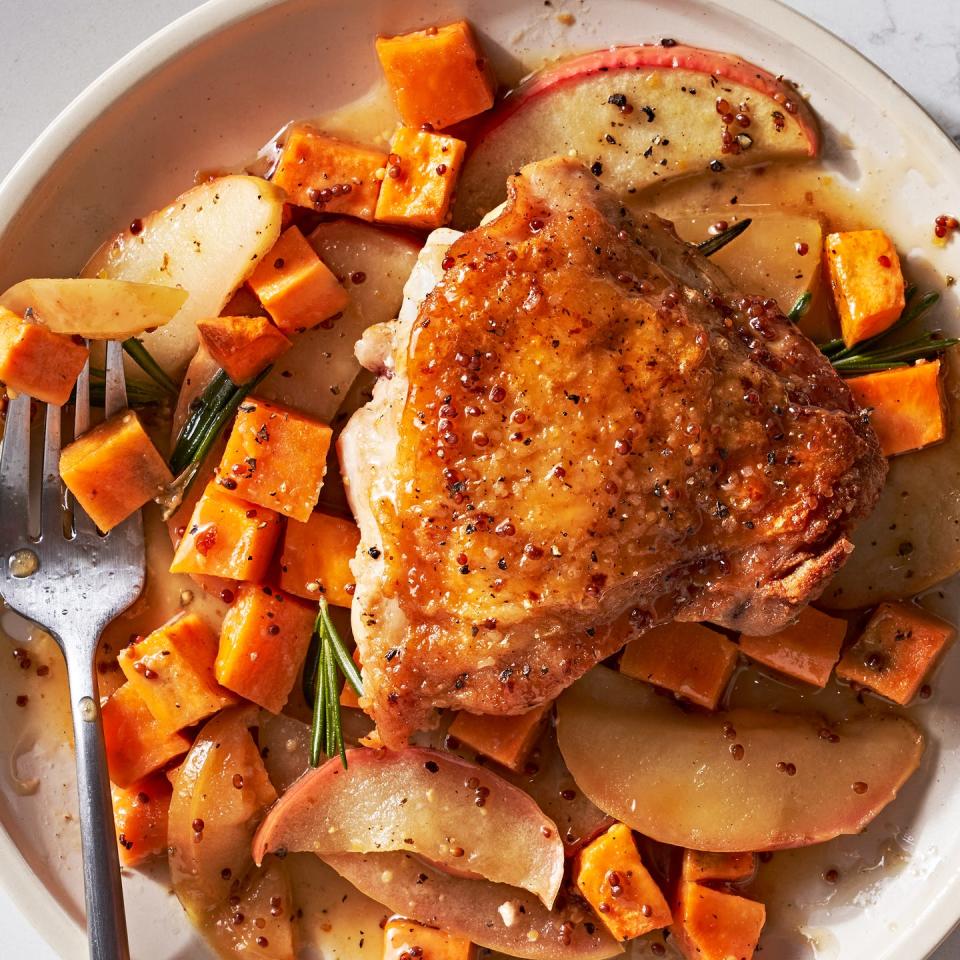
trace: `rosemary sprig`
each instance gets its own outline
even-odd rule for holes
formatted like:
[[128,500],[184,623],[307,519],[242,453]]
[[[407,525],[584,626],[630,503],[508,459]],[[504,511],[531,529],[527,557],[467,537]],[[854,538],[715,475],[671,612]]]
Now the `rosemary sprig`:
[[133,336],[123,342],[123,349],[146,374],[160,387],[168,394],[174,396],[178,395],[178,387],[152,356],[140,340]]
[[315,623],[313,641],[315,652],[313,657],[309,657],[306,669],[313,677],[313,718],[311,730],[310,762],[313,767],[319,766],[324,755],[329,758],[339,754],[345,769],[347,765],[341,718],[338,677],[341,673],[358,694],[362,694],[362,684],[359,672],[347,651],[330,617],[326,598],[321,598]]
[[170,466],[173,473],[178,476],[194,459],[197,447],[202,439],[204,431],[213,413],[223,408],[230,400],[237,388],[223,370],[218,370],[197,399],[193,401],[190,413],[182,426],[170,458]]
[[[132,380],[127,382],[126,387],[128,402],[131,408],[143,407],[161,403],[169,398],[168,394],[153,383]],[[105,403],[105,372],[101,369],[90,367],[90,404],[95,407],[103,407]]]
[[752,224],[752,218],[745,218],[715,235],[697,244],[697,248],[702,255],[709,257],[717,252],[739,236]]

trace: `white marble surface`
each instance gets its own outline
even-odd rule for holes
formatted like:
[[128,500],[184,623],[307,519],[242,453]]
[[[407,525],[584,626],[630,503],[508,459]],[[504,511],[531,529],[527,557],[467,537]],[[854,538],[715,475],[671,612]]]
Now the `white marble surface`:
[[[193,0],[0,0],[0,21],[3,25],[4,48],[0,63],[0,176],[4,175],[49,121],[101,72],[145,38],[199,3]],[[898,81],[960,144],[960,0],[785,0],[790,5],[820,23],[863,52]],[[3,957],[58,960],[31,929],[17,923],[5,925],[0,953]],[[936,954],[936,960],[960,959],[960,931]],[[0,891],[0,917],[6,918],[12,909]]]

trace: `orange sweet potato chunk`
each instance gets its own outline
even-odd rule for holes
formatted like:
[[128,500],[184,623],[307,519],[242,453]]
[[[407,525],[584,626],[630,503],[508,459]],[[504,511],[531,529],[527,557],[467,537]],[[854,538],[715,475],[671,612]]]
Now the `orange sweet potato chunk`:
[[240,587],[236,598],[224,617],[216,666],[216,678],[222,685],[273,713],[278,713],[285,704],[307,653],[317,612],[315,608],[281,591],[262,584],[245,584]]
[[376,42],[376,50],[395,104],[405,125],[417,128],[428,123],[438,130],[474,116],[490,108],[494,102],[495,82],[486,57],[479,45],[469,23],[461,20],[442,26],[436,26],[394,37],[379,37]]
[[187,752],[191,742],[180,732],[167,733],[163,731],[141,698],[129,683],[123,683],[102,706],[102,720],[110,780],[119,787],[126,787],[163,767],[171,760]]
[[290,594],[317,602],[322,595],[332,604],[347,608],[351,606],[355,579],[349,565],[356,553],[360,538],[359,528],[353,521],[320,512],[313,512],[306,522],[289,521],[286,528],[280,559],[280,587]]
[[621,941],[635,938],[670,925],[672,917],[666,899],[642,862],[630,829],[618,822],[589,844],[578,854],[574,867],[574,878],[579,891],[614,937]]
[[671,931],[674,941],[684,956],[690,960],[752,960],[765,920],[765,908],[763,904],[735,895],[690,882],[681,882],[677,906]]
[[456,960],[474,960],[476,952],[472,944],[468,941],[434,928],[425,926],[415,921],[395,916],[387,922],[384,928],[384,941],[383,960]]
[[240,385],[250,380],[289,349],[292,343],[274,324],[264,317],[254,316],[220,316],[197,321],[197,328],[201,339],[213,359],[227,374],[234,383]]
[[449,136],[403,127],[398,130],[391,144],[391,151],[386,177],[382,185],[376,209],[376,219],[382,222],[419,229],[434,229],[448,222],[451,207],[466,148],[465,142]]
[[218,649],[218,637],[205,621],[195,614],[183,614],[126,647],[118,655],[119,665],[128,682],[139,695],[164,731],[175,731],[198,722],[237,701],[237,697],[217,683],[214,674],[214,664]]
[[167,852],[167,822],[172,790],[171,784],[165,775],[156,773],[125,788],[111,786],[113,812],[121,865],[129,867],[137,866],[152,857]]
[[263,258],[247,281],[282,333],[300,332],[330,321],[349,303],[349,296],[337,278],[323,262],[296,226],[290,226],[280,237],[269,253]]
[[298,125],[289,131],[271,180],[282,188],[293,203],[319,212],[344,214],[372,222],[387,158],[385,153],[325,135],[308,125]]
[[910,367],[896,368],[852,378],[846,381],[859,405],[871,411],[871,422],[880,440],[881,448],[885,456],[889,457],[916,450],[946,438],[947,428],[940,359],[928,362],[922,362]]
[[522,770],[552,709],[552,702],[547,702],[523,714],[511,716],[476,715],[460,711],[449,728],[450,735],[474,750],[516,772]]
[[60,406],[67,402],[89,355],[88,347],[69,336],[52,332],[40,324],[25,321],[8,309],[0,307],[0,382],[5,383],[9,392],[26,394],[40,401]]
[[146,433],[136,413],[126,410],[105,421],[64,448],[59,463],[61,478],[74,497],[100,529],[107,532],[160,494],[173,480],[169,467]]
[[676,621],[653,629],[638,637],[627,645],[621,659],[620,670],[627,675],[667,689],[692,702],[709,709],[714,709],[727,686],[737,662],[737,647],[723,635],[701,624]]
[[829,616],[810,607],[805,607],[795,623],[770,636],[740,636],[739,645],[742,652],[755,661],[794,679],[820,687],[825,686],[839,657],[847,628],[846,620]]
[[845,653],[837,667],[837,677],[867,688],[901,705],[906,705],[912,700],[940,656],[956,635],[955,626],[909,602],[882,603],[873,614],[860,637]]
[[681,882],[737,882],[747,880],[754,875],[756,868],[756,856],[752,853],[710,853],[686,849],[683,854]]
[[[321,491],[332,434],[330,427],[297,410],[251,396],[241,402],[218,472],[218,483],[232,494],[304,523],[308,521]],[[241,579],[258,579],[248,576]]]
[[189,522],[175,552],[169,572],[212,576],[238,580],[259,580],[266,576],[281,531],[281,519],[274,511],[240,499],[225,492],[215,480],[207,486],[195,506]]
[[850,346],[883,332],[901,315],[905,304],[905,283],[896,249],[885,231],[874,229],[830,234],[825,238],[825,256],[845,345]]

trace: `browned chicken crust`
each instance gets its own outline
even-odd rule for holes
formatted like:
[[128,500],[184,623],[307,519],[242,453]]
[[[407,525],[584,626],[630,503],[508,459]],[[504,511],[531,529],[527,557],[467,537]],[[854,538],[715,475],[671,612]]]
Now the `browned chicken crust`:
[[346,429],[341,449],[350,495],[363,530],[352,618],[364,668],[364,702],[386,744],[397,747],[445,707],[486,714],[516,714],[556,696],[578,676],[650,625],[671,619],[703,620],[761,635],[781,628],[820,591],[849,554],[849,530],[876,502],[887,470],[874,432],[825,358],[773,305],[738,293],[723,274],[654,214],[632,215],[577,162],[557,158],[529,165],[510,181],[508,205],[494,221],[463,236],[449,249],[444,277],[415,315],[371,334],[364,345],[368,363],[389,374]]

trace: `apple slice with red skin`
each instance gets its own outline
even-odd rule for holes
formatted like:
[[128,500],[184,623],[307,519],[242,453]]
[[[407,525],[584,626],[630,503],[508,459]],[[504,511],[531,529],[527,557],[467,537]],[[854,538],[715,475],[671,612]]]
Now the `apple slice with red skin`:
[[626,193],[673,178],[784,159],[799,159],[818,155],[821,138],[813,112],[793,88],[767,71],[734,55],[678,44],[615,47],[584,54],[538,71],[513,91],[468,133],[472,147],[458,185],[454,224],[463,229],[475,226],[482,215],[504,200],[506,178],[530,161],[573,151],[611,187]]
[[765,851],[809,845],[862,830],[887,805],[918,766],[924,749],[923,734],[913,722],[892,710],[865,712],[834,725],[815,714],[800,715],[749,709],[710,713],[689,712],[647,685],[598,666],[571,687],[558,700],[558,740],[569,769],[579,785],[597,806],[642,834],[664,843],[710,852]]
[[514,887],[485,880],[453,876],[410,854],[396,851],[380,853],[347,853],[323,855],[322,859],[364,895],[381,903],[391,911],[511,957],[533,960],[601,960],[622,954],[624,950],[592,912],[571,902],[562,909],[547,910],[535,896]]
[[338,757],[298,779],[267,815],[254,837],[253,856],[258,865],[267,853],[279,851],[327,854],[403,851],[417,854],[449,872],[487,879],[529,891],[539,897],[548,908],[553,904],[563,878],[564,850],[556,826],[526,794],[491,771],[444,752],[412,747],[397,751],[360,748],[348,750],[346,769]]

